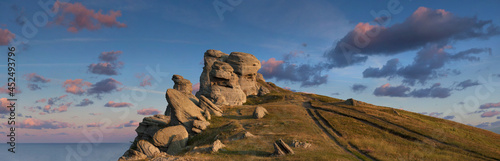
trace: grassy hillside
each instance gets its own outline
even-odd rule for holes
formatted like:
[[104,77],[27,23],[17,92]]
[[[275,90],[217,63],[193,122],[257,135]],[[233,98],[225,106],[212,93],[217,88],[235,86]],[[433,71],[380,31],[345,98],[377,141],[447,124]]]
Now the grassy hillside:
[[[249,97],[246,105],[229,107],[223,107],[224,117],[213,117],[209,129],[191,139],[188,144],[192,147],[206,147],[216,139],[220,139],[227,147],[215,154],[199,154],[187,152],[182,155],[188,158],[214,160],[332,160],[500,160],[500,135],[481,129],[447,120],[427,116],[407,111],[373,105],[360,102],[357,106],[347,105],[343,100],[312,94],[297,93],[282,89],[270,83],[269,88],[273,89],[271,93],[261,97]],[[289,144],[294,140],[311,143],[311,148],[293,148],[296,154],[282,157],[269,157],[273,150],[272,142],[278,139],[282,139]],[[257,104],[266,108],[270,114],[261,119],[252,119],[252,113]],[[255,138],[236,139],[238,135],[247,130],[256,136]]]

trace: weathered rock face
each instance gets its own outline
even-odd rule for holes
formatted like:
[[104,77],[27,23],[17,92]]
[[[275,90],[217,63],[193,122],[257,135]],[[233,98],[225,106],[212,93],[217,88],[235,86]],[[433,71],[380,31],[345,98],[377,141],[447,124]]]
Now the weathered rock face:
[[152,144],[147,141],[143,140],[141,140],[137,143],[138,151],[144,154],[148,157],[153,157],[161,152],[160,151],[160,150]]
[[199,120],[206,121],[202,113],[203,112],[201,108],[200,108],[192,102],[190,100],[186,95],[179,91],[174,89],[168,89],[166,93],[166,98],[170,108],[166,110],[170,110],[171,118],[170,125],[174,126],[179,124],[183,125],[187,129],[191,129],[193,125],[193,121],[195,120]]
[[188,139],[189,135],[187,131],[184,126],[180,125],[176,125],[178,126],[170,126],[162,129],[155,133],[153,140],[154,145],[159,147],[162,149],[166,149],[168,154],[173,155],[177,154],[186,146]]
[[209,99],[202,95],[200,97],[200,108],[204,109],[205,110],[211,114],[215,115],[216,116],[222,116],[223,111],[216,105],[212,103]]
[[257,95],[258,93],[259,87],[256,80],[257,78],[257,71],[261,68],[261,64],[259,60],[253,55],[247,53],[239,52],[232,52],[229,56],[227,60],[227,61],[233,68],[235,73],[238,75],[239,79],[239,83],[241,88],[246,95]]
[[188,79],[184,79],[182,76],[178,75],[173,75],[172,79],[174,83],[173,89],[175,89],[185,94],[191,101],[197,105],[199,101],[197,97],[192,94],[192,84]]
[[203,72],[200,78],[200,91],[196,94],[198,98],[202,95],[206,97],[217,105],[240,105],[246,102],[246,96],[259,94],[260,87],[257,82],[258,79],[264,81],[262,77],[257,72],[261,67],[260,61],[254,56],[250,54],[239,52],[233,52],[229,55],[228,55],[217,50],[209,50],[205,53],[204,60],[205,64]]

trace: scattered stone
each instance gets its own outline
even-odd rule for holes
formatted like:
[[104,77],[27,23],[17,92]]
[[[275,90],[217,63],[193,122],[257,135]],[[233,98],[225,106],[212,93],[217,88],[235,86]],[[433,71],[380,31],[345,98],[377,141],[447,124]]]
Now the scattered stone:
[[210,113],[216,116],[222,116],[223,111],[216,105],[212,103],[209,99],[202,95],[200,97],[200,108],[204,109],[205,110],[209,110]]
[[294,151],[285,143],[284,142],[284,141],[280,139],[280,140],[277,141],[273,144],[274,148],[275,151],[274,151],[273,155],[277,156],[292,155],[294,154]]
[[211,150],[211,152],[217,152],[222,148],[226,147],[220,140],[216,140],[213,144]]
[[267,87],[262,86],[261,85],[257,95],[260,96],[262,96],[271,92],[270,91]]
[[153,157],[158,153],[160,153],[160,150],[152,144],[149,142],[145,140],[139,140],[137,144],[138,151],[144,154],[148,157]]
[[[171,155],[173,155],[178,154],[174,152],[180,152],[179,148],[183,148],[186,146],[189,136],[187,131],[184,126],[180,125],[176,125],[178,126],[171,126],[164,128],[160,130],[156,133],[155,134],[153,138],[153,144],[161,149],[168,149],[167,153]],[[176,148],[178,149],[173,149]]]
[[206,121],[202,114],[203,111],[197,106],[192,102],[189,100],[187,96],[177,90],[173,89],[168,89],[166,93],[166,97],[168,104],[169,102],[171,117],[170,125],[174,126],[177,125],[182,124],[187,129],[191,129],[192,127],[193,122],[195,119],[199,119],[203,121]]
[[344,102],[348,105],[357,106],[357,101],[351,98],[348,99]]
[[399,112],[397,112],[394,108],[393,111],[396,115],[400,116]]
[[118,159],[118,161],[128,161],[143,160],[147,158],[148,157],[144,154],[140,152],[135,150],[130,149],[126,151],[123,155],[123,156]]
[[253,138],[256,136],[247,131],[246,130],[243,136],[243,138]]
[[312,144],[306,142],[302,142],[295,140],[292,141],[292,146],[296,148],[307,148],[311,147]]
[[263,118],[267,113],[268,115],[268,111],[265,108],[261,106],[257,106],[255,109],[254,113],[253,111],[253,116],[255,119],[259,119]]
[[194,127],[190,130],[196,134],[199,134],[203,131],[201,129],[195,128]]

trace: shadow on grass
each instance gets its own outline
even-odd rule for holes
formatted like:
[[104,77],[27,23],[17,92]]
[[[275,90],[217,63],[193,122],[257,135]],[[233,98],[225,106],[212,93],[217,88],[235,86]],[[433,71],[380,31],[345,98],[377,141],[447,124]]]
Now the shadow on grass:
[[250,115],[243,115],[239,116],[233,115],[224,115],[226,116],[222,116],[225,118],[239,120],[249,119],[253,119],[254,118]]

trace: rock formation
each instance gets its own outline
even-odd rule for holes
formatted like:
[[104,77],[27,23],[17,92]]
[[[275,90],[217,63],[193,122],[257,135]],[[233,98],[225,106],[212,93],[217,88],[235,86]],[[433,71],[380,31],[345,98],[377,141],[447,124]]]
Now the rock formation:
[[[203,72],[200,77],[200,89],[196,95],[192,95],[192,82],[179,75],[173,75],[172,80],[174,83],[173,89],[167,89],[165,96],[168,105],[164,115],[156,115],[144,118],[136,129],[137,136],[130,147],[119,160],[142,160],[163,158],[168,155],[176,155],[184,150],[188,149],[187,144],[189,138],[202,132],[210,126],[210,122],[207,121],[213,116],[219,117],[223,115],[220,105],[240,105],[246,102],[246,97],[250,95],[261,95],[269,93],[269,89],[260,85],[265,82],[264,78],[257,72],[261,67],[260,61],[254,56],[250,54],[239,52],[233,52],[229,55],[217,50],[207,50],[204,55],[204,65]],[[209,151],[215,152],[224,147],[221,141],[216,140]],[[261,118],[268,112],[262,107],[257,107],[255,115]],[[241,138],[255,137],[248,132],[243,134]]]
[[253,95],[257,95],[261,90],[261,94],[270,91],[264,89],[259,85],[258,80],[265,82],[262,76],[257,73],[257,72],[261,67],[260,61],[254,56],[247,53],[237,52],[233,52],[229,55],[217,50],[206,50],[204,57],[204,66],[202,75],[200,77],[200,89],[196,95],[199,97],[203,95],[217,105],[240,105],[246,102],[246,96]]

